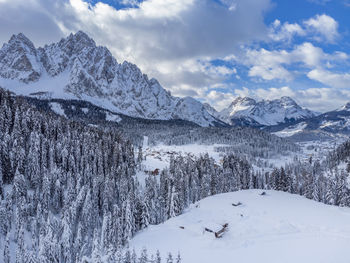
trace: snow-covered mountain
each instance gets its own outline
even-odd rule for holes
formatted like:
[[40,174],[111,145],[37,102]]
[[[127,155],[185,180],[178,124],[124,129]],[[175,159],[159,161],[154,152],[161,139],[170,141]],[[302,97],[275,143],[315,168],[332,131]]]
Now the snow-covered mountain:
[[340,136],[345,138],[350,135],[350,103],[348,103],[340,108],[336,110],[324,113],[310,118],[297,120],[293,122],[286,123],[270,126],[263,127],[265,131],[271,132],[278,136],[283,137],[288,137],[292,138],[296,140],[313,140],[317,138],[331,138],[335,136]]
[[85,100],[115,112],[134,117],[165,120],[174,119],[181,119],[191,121],[203,126],[211,126],[220,122],[207,112],[204,106],[199,102],[191,98],[178,98],[173,96],[161,86],[155,78],[150,79],[135,65],[125,61],[120,65],[106,47],[96,46],[95,41],[83,32],[79,31],[75,34],[71,34],[58,42],[38,48],[23,34],[13,35],[8,43],[4,44],[0,51],[0,86],[21,95],[38,95],[51,98],[76,99]]
[[314,130],[318,129],[324,131],[333,133],[337,133],[350,134],[350,103],[347,103],[347,104],[340,108],[340,109],[328,112],[327,112],[316,117],[310,119],[305,122],[309,125],[305,128]]
[[301,108],[294,100],[289,97],[282,97],[281,99],[271,100],[265,100],[258,102],[251,98],[245,97],[239,97],[233,101],[228,108],[224,109],[218,113],[217,117],[224,121],[233,125],[253,126],[258,127],[275,125],[297,120],[310,118],[316,116],[317,114],[309,110]]

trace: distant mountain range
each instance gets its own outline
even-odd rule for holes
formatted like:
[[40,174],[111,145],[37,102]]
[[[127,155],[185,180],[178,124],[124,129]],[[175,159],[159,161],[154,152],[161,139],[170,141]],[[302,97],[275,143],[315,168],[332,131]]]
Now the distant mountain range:
[[281,99],[271,100],[265,100],[258,102],[251,98],[245,97],[238,97],[232,102],[228,108],[226,108],[219,112],[213,111],[215,109],[210,109],[206,106],[207,109],[212,115],[221,120],[232,125],[249,126],[259,127],[275,125],[283,123],[293,122],[297,120],[310,118],[316,116],[317,113],[301,108],[294,100],[289,97],[282,97]]
[[266,131],[271,132],[281,137],[288,137],[293,138],[297,140],[308,140],[319,137],[323,138],[326,137],[332,137],[336,134],[342,134],[340,135],[350,136],[350,103],[347,104],[340,108],[340,109],[324,113],[310,118],[298,120],[294,122],[265,127],[264,128]]
[[350,134],[350,103],[337,110],[322,114],[317,113],[301,107],[292,99],[288,97],[272,100],[257,101],[247,97],[238,97],[226,108],[219,112],[208,104],[204,104],[190,97],[181,98],[173,96],[161,86],[157,80],[153,78],[149,79],[137,66],[125,61],[119,64],[106,47],[96,46],[95,41],[83,32],[79,31],[55,43],[36,48],[32,42],[23,34],[13,35],[9,41],[0,50],[0,86],[18,94],[48,101],[58,99],[60,103],[47,104],[58,114],[64,115],[67,108],[67,103],[63,108],[62,100],[70,101],[75,100],[86,101],[106,110],[105,114],[106,120],[119,121],[123,118],[130,117],[154,120],[185,120],[201,126],[245,126],[263,129],[283,137],[294,136],[306,131],[321,131],[327,133],[341,133]]

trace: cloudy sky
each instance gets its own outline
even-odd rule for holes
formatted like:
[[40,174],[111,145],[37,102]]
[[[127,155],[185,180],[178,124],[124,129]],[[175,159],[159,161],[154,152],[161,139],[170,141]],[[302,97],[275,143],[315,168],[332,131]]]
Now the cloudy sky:
[[12,34],[22,32],[38,46],[58,40],[72,32],[83,30],[88,34],[100,45],[108,46],[119,62],[127,60],[136,64],[147,74],[158,79],[163,86],[177,96],[192,96],[204,102],[209,102],[219,110],[226,106],[237,96],[250,96],[257,99],[272,99],[284,96],[290,96],[303,106],[318,111],[334,110],[350,100],[350,0],[344,0],[142,0],[0,0],[0,42],[7,42]]

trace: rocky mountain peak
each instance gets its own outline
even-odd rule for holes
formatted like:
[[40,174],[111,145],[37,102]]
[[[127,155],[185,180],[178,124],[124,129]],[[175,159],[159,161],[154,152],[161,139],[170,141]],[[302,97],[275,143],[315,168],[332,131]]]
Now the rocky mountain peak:
[[37,55],[37,51],[34,45],[23,33],[21,33],[12,36],[7,44],[4,44],[0,52],[0,77],[8,79],[17,79],[25,83],[37,81],[40,78],[42,69],[39,63]]
[[[143,77],[143,75],[140,69],[134,64],[127,61],[124,61],[121,66],[120,70],[121,70],[124,76],[132,77],[134,79],[139,79]],[[145,74],[145,78],[146,77],[148,81],[148,79]]]
[[284,96],[282,97],[281,97],[279,101],[280,101],[282,105],[287,106],[294,106],[299,107],[299,106],[293,99],[288,96]]
[[[120,65],[106,47],[96,46],[95,41],[82,31],[78,32],[49,45],[36,49],[30,40],[21,34],[11,37],[11,45],[7,44],[0,51],[0,76],[7,81],[0,80],[0,84],[6,87],[9,79],[16,81],[12,86],[13,91],[25,95],[37,93],[44,93],[56,98],[63,98],[82,99],[115,112],[135,117],[167,120],[176,118],[194,122],[202,126],[213,125],[219,121],[208,113],[200,102],[190,98],[181,99],[173,96],[161,86],[157,80],[148,78],[136,65],[126,61]],[[31,83],[30,87],[22,85],[23,83]],[[18,48],[22,46],[30,48]],[[18,86],[18,81],[22,83]]]
[[32,51],[35,50],[35,47],[32,41],[31,41],[22,33],[20,33],[16,35],[12,35],[8,43],[8,45],[14,47],[19,48],[23,48],[28,49]]
[[245,106],[251,105],[255,105],[256,103],[257,102],[253,99],[249,97],[238,97],[231,103],[231,107],[241,104],[242,105],[247,105]]
[[77,44],[81,45],[85,47],[96,47],[96,44],[94,40],[88,36],[85,32],[81,31],[78,31],[78,32],[74,34],[70,34],[70,35],[67,39],[66,37],[66,41],[71,41]]

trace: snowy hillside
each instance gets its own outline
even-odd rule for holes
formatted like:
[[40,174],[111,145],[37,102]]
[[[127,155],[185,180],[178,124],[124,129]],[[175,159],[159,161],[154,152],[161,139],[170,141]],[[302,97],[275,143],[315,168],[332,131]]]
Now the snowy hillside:
[[[130,247],[135,248],[138,252],[144,247],[153,252],[157,250],[164,251],[170,251],[174,254],[181,253],[182,262],[187,263],[199,262],[206,263],[218,262],[222,263],[241,262],[278,263],[329,263],[333,262],[342,263],[350,263],[350,256],[348,250],[350,239],[350,209],[330,206],[315,202],[299,196],[275,191],[266,191],[268,195],[260,196],[261,190],[248,190],[209,197],[193,205],[184,214],[169,220],[157,226],[151,226],[136,235],[130,243]],[[228,222],[228,228],[221,238],[215,238],[214,233],[205,232],[205,228],[217,231]],[[232,206],[239,202],[243,204],[239,206]]]
[[317,114],[307,109],[301,108],[294,100],[288,97],[282,97],[281,99],[271,100],[265,100],[257,102],[253,99],[246,97],[243,98],[239,97],[233,101],[229,107],[221,111],[218,116],[222,120],[231,124],[235,124],[251,126],[269,126],[290,121],[313,117]]
[[35,48],[33,43],[23,34],[13,35],[8,43],[4,44],[0,51],[0,85],[18,94],[33,96],[39,94],[48,98],[79,99],[85,100],[115,112],[134,117],[165,120],[174,119],[181,119],[191,121],[203,126],[213,126],[219,121],[209,114],[201,103],[191,98],[180,98],[174,97],[160,85],[156,79],[150,79],[135,65],[128,62],[118,63],[107,48],[96,45],[93,39],[79,30],[77,34],[72,34],[56,43],[39,48]]
[[273,133],[274,134],[277,136],[282,137],[289,137],[299,133],[303,131],[307,126],[308,125],[304,122],[301,122],[295,125],[288,126],[288,127],[280,131]]

